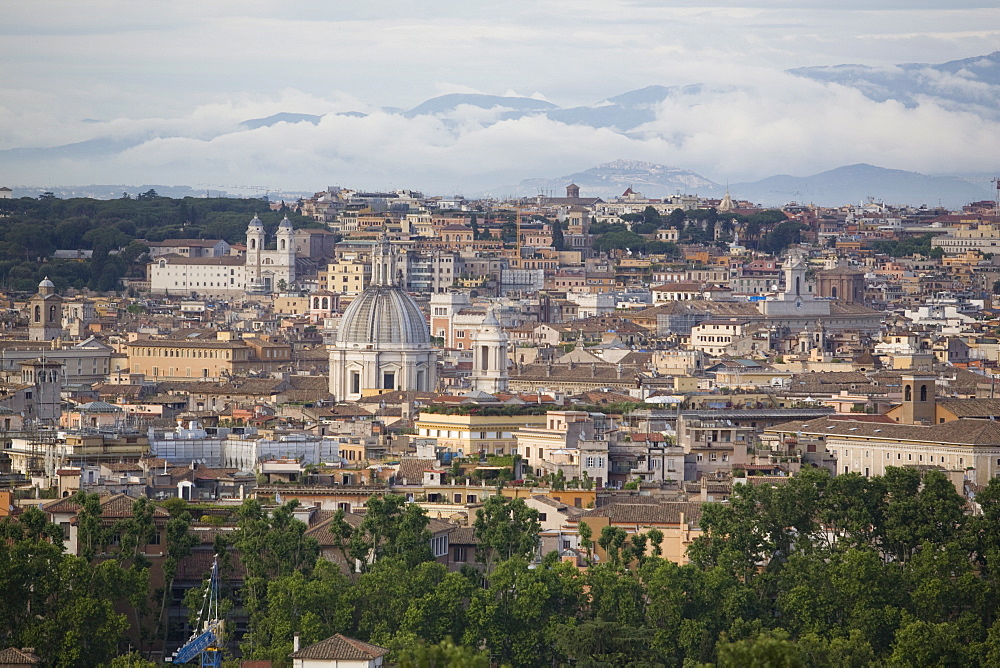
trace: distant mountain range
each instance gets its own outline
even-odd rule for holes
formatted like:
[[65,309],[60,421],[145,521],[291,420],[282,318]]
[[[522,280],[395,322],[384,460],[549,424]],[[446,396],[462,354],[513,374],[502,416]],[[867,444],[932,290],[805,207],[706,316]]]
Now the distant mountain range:
[[[933,176],[857,163],[806,177],[779,175],[756,181],[729,184],[728,189],[733,198],[775,207],[794,202],[824,206],[838,206],[849,203],[860,203],[872,199],[890,204],[941,206],[956,209],[967,203],[995,198],[987,175]],[[526,179],[516,186],[500,187],[495,191],[520,196],[542,195],[561,197],[570,183],[580,186],[581,196],[608,199],[620,196],[629,188],[648,197],[656,198],[677,194],[688,194],[721,199],[727,188],[690,171],[642,161],[619,160],[553,179]],[[241,191],[237,186],[196,189],[186,186],[147,185],[138,186],[120,185],[95,185],[45,188],[35,187],[15,187],[13,195],[17,197],[37,197],[47,190],[61,198],[86,197],[114,200],[126,192],[133,196],[153,189],[163,197],[258,197],[264,194]],[[283,200],[289,202],[313,195],[305,191],[267,192],[271,201]]]
[[[136,172],[136,162],[147,148],[167,171],[145,170],[136,180],[189,180],[201,195],[200,181],[312,183],[305,179],[322,178],[324,182],[384,187],[372,181],[440,193],[442,183],[460,184],[467,194],[562,194],[567,183],[576,182],[584,194],[605,197],[618,196],[628,187],[654,197],[681,192],[721,197],[727,187],[687,169],[631,160],[618,160],[556,178],[546,176],[508,185],[525,175],[516,160],[507,160],[502,168],[491,164],[489,151],[523,153],[536,150],[540,118],[566,134],[567,141],[593,141],[576,152],[586,164],[608,158],[609,146],[646,146],[645,156],[660,145],[683,146],[687,136],[662,115],[666,102],[695,114],[703,101],[754,90],[744,87],[695,84],[680,86],[651,85],[585,105],[565,108],[535,97],[451,94],[431,98],[409,109],[389,108],[340,111],[331,116],[364,119],[357,136],[343,149],[337,135],[356,124],[323,123],[329,115],[286,112],[195,130],[180,122],[143,121],[132,133],[111,135],[111,125],[94,119],[83,119],[94,135],[81,141],[58,145],[0,149],[0,179],[10,180],[20,173],[55,181],[54,174],[93,174],[95,180],[114,181]],[[787,71],[795,77],[856,89],[877,102],[895,100],[909,107],[930,102],[967,119],[977,117],[984,123],[1000,122],[1000,51],[988,55],[937,64],[906,64],[879,68],[860,65],[798,68]],[[831,206],[873,198],[892,203],[939,204],[954,208],[971,201],[993,198],[989,175],[936,176],[856,164],[808,176],[778,175],[728,186],[732,196],[774,206],[793,200]],[[286,133],[268,135],[266,129],[284,124],[298,125],[302,155],[313,160],[268,162],[268,141],[288,142]],[[417,142],[406,150],[425,158],[422,169],[398,165],[380,142],[389,133],[404,134],[413,126]],[[545,166],[566,163],[561,144],[553,142],[531,162],[533,173],[559,173]],[[62,190],[120,196],[122,186],[89,186]],[[263,178],[214,175],[219,165],[233,174],[267,174]],[[254,195],[224,186],[208,186],[209,190]],[[315,165],[331,164],[330,174],[316,172]],[[509,121],[503,132],[491,133],[491,126]],[[102,167],[116,164],[118,171],[102,176]],[[161,140],[177,138],[192,141],[166,143]],[[246,154],[236,150],[247,144]]]
[[[991,199],[995,196],[990,189],[976,184],[988,184],[987,174],[962,178],[953,176],[931,176],[907,171],[887,169],[865,164],[855,164],[804,177],[783,175],[773,176],[757,181],[729,184],[728,189],[733,198],[747,200],[767,206],[778,206],[792,202],[830,206],[863,202],[870,198],[890,204],[940,205],[955,209],[973,201]],[[707,197],[721,197],[727,188],[690,171],[646,162],[620,160],[554,179],[525,179],[516,187],[502,191],[524,196],[538,195],[564,196],[566,184],[574,183],[580,187],[581,196],[608,198],[621,196],[628,187],[653,199],[675,194],[692,194]]]
[[997,104],[1000,91],[1000,50],[987,55],[952,61],[941,64],[902,64],[887,68],[878,68],[854,64],[849,64],[826,67],[811,67],[791,69],[789,73],[819,81],[833,83],[857,89],[873,100],[880,102],[895,100],[913,108],[923,99],[930,99],[949,109],[972,111],[979,115],[994,119],[1000,118],[1000,108]]

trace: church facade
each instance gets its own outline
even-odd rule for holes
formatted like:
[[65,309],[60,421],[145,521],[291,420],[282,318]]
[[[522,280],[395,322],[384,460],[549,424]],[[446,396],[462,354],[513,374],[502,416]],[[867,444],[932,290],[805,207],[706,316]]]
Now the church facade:
[[247,294],[268,294],[281,291],[295,283],[297,278],[294,233],[291,223],[287,217],[282,220],[276,232],[273,248],[269,247],[264,225],[255,215],[246,229],[247,247],[246,257],[229,256],[215,257],[191,257],[169,254],[158,257],[146,267],[151,294],[186,296],[196,294],[201,296],[226,298]]

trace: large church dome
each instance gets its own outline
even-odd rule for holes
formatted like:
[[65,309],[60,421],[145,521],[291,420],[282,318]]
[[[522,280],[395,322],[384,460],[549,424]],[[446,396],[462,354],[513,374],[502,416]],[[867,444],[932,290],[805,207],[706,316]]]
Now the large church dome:
[[435,391],[437,371],[437,351],[431,346],[428,324],[413,298],[396,283],[395,254],[385,234],[373,247],[371,282],[368,288],[350,303],[343,315],[334,344],[330,348],[330,391],[337,399],[352,401],[372,393],[390,391]]
[[398,345],[430,344],[428,325],[422,313],[412,297],[399,287],[391,285],[372,285],[352,301],[345,311],[338,329],[337,346],[371,345],[391,347]]

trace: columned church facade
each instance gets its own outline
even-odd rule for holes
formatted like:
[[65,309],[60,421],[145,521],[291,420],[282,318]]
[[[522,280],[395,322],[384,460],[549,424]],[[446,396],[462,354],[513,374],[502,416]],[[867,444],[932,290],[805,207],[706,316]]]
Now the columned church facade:
[[295,255],[294,230],[287,216],[279,223],[273,248],[269,248],[264,227],[259,218],[255,215],[247,227],[247,252],[245,258],[233,256],[191,258],[179,255],[167,255],[158,257],[146,267],[152,294],[187,296],[194,294],[202,296],[227,298],[248,294],[270,294],[291,287],[297,281]]

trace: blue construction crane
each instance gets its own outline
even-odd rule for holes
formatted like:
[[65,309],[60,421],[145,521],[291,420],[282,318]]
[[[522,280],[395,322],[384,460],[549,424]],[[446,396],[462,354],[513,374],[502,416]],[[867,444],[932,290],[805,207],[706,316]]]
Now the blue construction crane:
[[189,640],[166,661],[173,664],[184,664],[200,657],[200,667],[205,668],[220,668],[222,657],[224,622],[219,619],[219,579],[218,558],[216,554],[212,567],[209,585],[205,593],[205,600],[199,616],[199,623]]

